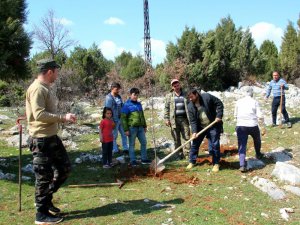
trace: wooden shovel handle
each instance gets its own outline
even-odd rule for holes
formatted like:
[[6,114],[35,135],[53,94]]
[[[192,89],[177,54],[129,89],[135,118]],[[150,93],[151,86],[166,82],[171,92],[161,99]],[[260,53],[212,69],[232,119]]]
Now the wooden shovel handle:
[[280,115],[279,113],[280,117],[280,122],[279,122],[281,126],[282,124],[282,111],[283,97],[283,86],[281,86],[281,90],[280,105]]
[[[163,163],[164,162],[176,153],[185,146],[193,140],[195,139],[195,138],[191,137],[193,138],[191,138],[187,141],[172,152],[164,158],[158,161],[157,164],[158,165]],[[201,134],[205,132],[205,131],[211,127],[216,123],[219,122],[215,120],[199,132],[196,134],[196,138],[200,135]]]

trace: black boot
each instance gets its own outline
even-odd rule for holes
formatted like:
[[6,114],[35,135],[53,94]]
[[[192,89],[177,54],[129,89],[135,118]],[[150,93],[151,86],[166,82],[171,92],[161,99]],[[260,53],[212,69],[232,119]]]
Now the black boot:
[[260,159],[259,160],[263,159],[265,155],[262,153],[260,152],[256,154],[256,159]]
[[56,207],[52,204],[49,206],[49,211],[52,215],[56,215],[60,213],[62,211],[60,209]]
[[35,224],[56,224],[62,221],[64,219],[61,217],[54,216],[47,212],[48,213],[38,212],[37,211],[36,216]]

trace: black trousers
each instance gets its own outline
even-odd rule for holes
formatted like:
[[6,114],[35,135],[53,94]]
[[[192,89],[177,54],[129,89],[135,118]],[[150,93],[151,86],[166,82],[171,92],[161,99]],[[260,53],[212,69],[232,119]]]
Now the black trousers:
[[112,154],[113,146],[113,142],[108,142],[106,143],[102,143],[102,157],[103,165],[108,165],[112,163]]
[[60,138],[56,135],[44,138],[31,138],[30,141],[29,146],[33,156],[33,167],[36,179],[35,184],[35,200],[37,211],[42,213],[48,212],[49,207],[52,205],[52,199],[53,195],[65,181],[68,177],[70,173],[71,169],[71,164],[65,148]]
[[[276,96],[278,97],[274,97],[272,103],[272,120],[273,124],[276,124],[277,114],[278,107],[280,106],[280,96]],[[285,95],[283,95],[282,104],[282,111],[279,113],[282,113],[284,118],[285,122],[289,122],[289,116],[286,110],[285,105]]]

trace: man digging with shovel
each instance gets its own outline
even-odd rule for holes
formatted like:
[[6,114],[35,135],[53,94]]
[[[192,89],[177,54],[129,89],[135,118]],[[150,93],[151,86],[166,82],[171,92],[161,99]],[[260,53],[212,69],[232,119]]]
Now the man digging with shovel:
[[[196,138],[192,142],[189,161],[189,166],[188,164],[187,169],[191,169],[196,165],[196,161],[198,154],[200,146],[205,136],[208,140],[209,144],[209,152],[212,157],[212,162],[213,166],[212,171],[217,173],[219,170],[220,152],[220,135],[223,131],[223,125],[222,121],[223,113],[223,104],[220,99],[210,94],[206,93],[201,94],[201,90],[193,89],[188,94],[190,101],[188,105],[188,112],[190,121],[192,137]],[[214,121],[217,122],[206,131],[197,137],[197,132],[202,130]]]

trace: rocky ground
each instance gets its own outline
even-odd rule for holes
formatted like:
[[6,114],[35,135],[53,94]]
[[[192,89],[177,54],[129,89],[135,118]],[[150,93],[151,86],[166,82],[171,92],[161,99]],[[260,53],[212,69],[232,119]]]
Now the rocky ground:
[[[300,120],[296,115],[300,108],[300,89],[290,84],[290,88],[286,93],[286,107],[291,118],[293,118],[293,129],[284,129],[280,132],[286,135],[293,136],[292,142],[282,147],[278,140],[273,140],[273,142],[278,141],[278,146],[265,152],[265,159],[259,160],[252,157],[248,157],[248,169],[255,172],[251,179],[246,178],[248,182],[267,194],[275,201],[287,198],[287,192],[300,197],[300,147],[299,134],[300,130],[298,124]],[[209,92],[222,100],[225,106],[223,122],[233,127],[235,123],[233,116],[234,105],[237,100],[243,96],[245,87],[239,89],[232,87],[228,91],[222,92]],[[80,151],[77,146],[76,137],[85,134],[97,133],[98,131],[83,123],[79,125],[66,125],[60,135],[69,151]],[[14,124],[13,119],[7,111],[8,109],[3,109],[0,112],[0,125],[1,139],[7,140],[7,145],[19,147],[19,135],[17,125],[9,127],[3,125]],[[148,115],[151,115],[150,111],[154,109],[157,116],[155,123],[151,116],[147,118],[148,123],[151,124],[150,128],[159,129],[163,127],[163,119],[164,97],[156,97],[148,100],[142,100],[143,107],[145,111],[149,111]],[[254,87],[255,98],[260,102],[261,108],[265,117],[265,127],[271,126],[271,99],[265,102],[264,95],[264,88],[258,87]],[[80,105],[87,110],[85,117],[87,122],[93,122],[100,121],[100,110],[92,108],[89,103],[85,102]],[[156,147],[161,151],[171,152],[174,148],[174,144],[172,140],[166,137],[158,137],[156,140]],[[4,170],[13,161],[8,161],[7,159],[0,156],[0,179],[15,179],[16,175]],[[78,164],[88,161],[92,163],[101,161],[101,155],[95,155],[82,153],[73,163]],[[222,137],[221,143],[225,146],[236,146],[236,142],[233,143],[236,138],[234,132],[231,133],[227,132]],[[295,210],[292,206],[289,208],[280,208],[280,214],[284,220],[288,220],[289,216]],[[26,149],[28,135],[25,128],[23,129],[22,140],[22,147]],[[21,168],[25,172],[33,173],[31,163]],[[125,162],[123,157],[116,158],[121,163]],[[238,160],[238,155],[230,155],[234,160]],[[29,176],[23,176],[23,180],[30,180]],[[258,169],[261,173],[255,173]]]

